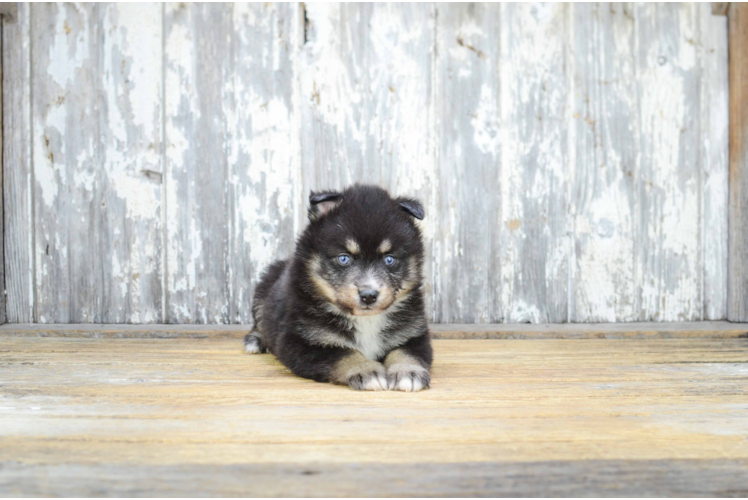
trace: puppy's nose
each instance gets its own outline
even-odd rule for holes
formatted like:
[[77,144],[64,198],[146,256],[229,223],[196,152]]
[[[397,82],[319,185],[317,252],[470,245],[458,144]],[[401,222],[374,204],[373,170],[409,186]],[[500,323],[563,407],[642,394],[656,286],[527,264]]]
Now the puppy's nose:
[[378,291],[368,289],[370,290],[363,290],[359,291],[360,298],[363,303],[368,305],[373,303],[377,300],[378,296]]

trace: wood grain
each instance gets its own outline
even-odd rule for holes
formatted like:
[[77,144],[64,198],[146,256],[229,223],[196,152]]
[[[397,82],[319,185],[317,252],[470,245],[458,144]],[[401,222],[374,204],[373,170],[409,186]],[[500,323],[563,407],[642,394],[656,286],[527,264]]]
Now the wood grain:
[[709,14],[709,5],[705,3],[698,6],[697,18],[701,41],[697,48],[701,74],[700,113],[700,153],[702,197],[701,220],[701,239],[703,276],[702,309],[702,318],[706,320],[725,319],[727,315],[727,302],[728,261],[725,257],[728,253],[728,226],[729,204],[728,200],[729,144],[729,120],[724,117],[729,116],[728,53],[727,18]]
[[641,4],[636,6],[638,23],[637,58],[638,83],[641,108],[639,123],[640,158],[636,180],[638,201],[637,270],[640,277],[640,321],[689,321],[701,319],[701,307],[695,308],[694,303],[700,301],[702,270],[700,223],[700,184],[698,119],[700,115],[699,70],[695,44],[672,44],[671,39],[696,40],[696,15],[693,4]]
[[30,95],[30,4],[20,2],[18,6],[17,19],[12,23],[3,20],[3,89],[3,174],[5,286],[6,316],[9,322],[25,323],[34,321],[34,294],[33,275],[34,269],[33,242],[34,224],[32,190]]
[[102,103],[99,109],[99,142],[98,163],[101,170],[99,225],[96,232],[102,264],[101,289],[102,297],[100,321],[107,323],[149,323],[161,321],[162,303],[162,222],[161,218],[163,186],[162,64],[162,7],[158,4],[139,5],[111,3],[99,6],[97,23],[101,26],[102,52],[100,56],[101,74],[98,81]]
[[180,4],[165,5],[164,32],[165,87],[166,195],[165,221],[166,227],[166,290],[165,323],[226,323],[229,319],[229,223],[232,211],[229,206],[229,157],[228,128],[230,121],[226,104],[231,90],[232,76],[231,44],[233,28],[231,7],[225,4]]
[[229,203],[231,212],[229,277],[230,285],[229,322],[251,324],[251,304],[256,284],[265,268],[275,260],[291,255],[299,228],[298,214],[306,194],[301,189],[301,166],[296,87],[299,37],[300,11],[295,4],[236,4],[232,7],[233,26],[232,31],[230,93],[224,104],[229,121],[226,140],[229,153]]
[[729,173],[729,269],[727,318],[732,321],[748,321],[748,262],[746,258],[748,252],[748,185],[748,4],[732,2],[729,8],[729,30],[730,148]]
[[711,2],[711,11],[713,15],[718,16],[726,16],[729,10],[730,2]]
[[160,208],[162,173],[161,158],[161,8],[154,4],[137,7],[111,4],[91,5],[33,5],[32,52],[35,240],[38,321],[137,323],[161,320],[161,249]]
[[570,322],[635,321],[639,316],[636,306],[638,283],[635,267],[637,247],[635,220],[637,202],[634,177],[637,154],[636,125],[639,118],[636,69],[633,6],[626,4],[596,4],[571,5],[574,30],[571,65],[572,123],[570,143],[575,145],[571,152],[570,205],[574,236],[570,268]]
[[501,207],[497,193],[501,193],[499,117],[500,83],[500,4],[442,4],[437,6],[437,27],[435,83],[438,148],[437,153],[437,191],[440,195],[437,204],[439,229],[434,235],[433,247],[435,264],[433,268],[434,316],[441,322],[491,323],[501,320],[501,290],[500,259],[495,251],[499,246]]
[[[356,181],[372,182],[424,201],[425,291],[429,321],[440,323],[604,322],[726,320],[730,276],[731,311],[745,311],[742,233],[741,171],[733,157],[732,202],[728,202],[727,25],[704,4],[635,5],[298,4],[22,5],[4,33],[4,159],[6,315],[10,322],[247,323],[256,280],[269,261],[291,254],[295,237],[305,225],[308,190],[343,187]],[[728,242],[728,210],[734,221]]]
[[[432,389],[418,393],[364,393],[294,377],[270,355],[245,356],[237,339],[172,340],[24,338],[0,336],[3,383],[0,392],[0,492],[20,494],[95,491],[101,496],[123,491],[142,496],[165,491],[164,476],[172,479],[171,492],[191,486],[214,495],[289,494],[291,486],[315,485],[317,494],[343,492],[353,495],[413,494],[434,488],[478,494],[500,491],[640,491],[745,492],[748,422],[744,417],[747,388],[742,382],[748,362],[746,339],[466,341],[436,339]],[[378,482],[348,480],[381,470]],[[504,469],[494,482],[484,480],[492,469]],[[247,480],[262,471],[269,473],[267,480]],[[299,476],[321,476],[327,481],[317,481]],[[432,471],[419,485],[422,470]],[[589,470],[592,480],[580,480]]]
[[[576,324],[429,324],[432,338],[438,339],[650,339],[729,338],[748,338],[748,324],[722,321],[702,321],[693,323],[670,322]],[[188,339],[227,338],[242,339],[250,328],[245,325],[103,325],[81,324],[76,325],[24,324],[7,324],[0,327],[0,336],[31,337],[44,337],[142,339],[184,338]]]
[[315,464],[311,466],[300,464],[279,465],[247,464],[217,466],[205,465],[148,466],[74,465],[31,465],[5,462],[0,470],[0,492],[7,496],[126,497],[185,497],[208,496],[239,497],[255,496],[270,497],[474,497],[744,497],[748,492],[747,460],[623,460],[516,462],[497,462],[422,464]]
[[101,150],[98,139],[99,122],[97,100],[101,26],[96,20],[99,8],[92,4],[31,4],[31,95],[33,171],[35,285],[36,289],[35,319],[40,322],[101,322],[103,309],[102,260],[98,239],[102,227],[98,216],[103,194],[102,178],[104,174],[99,163]]
[[568,207],[568,70],[569,6],[561,4],[502,4],[501,9],[501,139],[501,223],[497,228],[500,232],[502,322],[568,322],[568,280],[569,276]]
[[[4,219],[3,196],[2,188],[3,184],[3,174],[2,161],[0,161],[0,324],[4,324],[6,320],[5,276],[4,245]],[[0,64],[0,114],[2,114],[2,64]],[[0,54],[2,51],[2,19],[0,19]],[[3,150],[2,145],[2,133],[0,133],[0,156]],[[3,18],[6,19],[7,15],[3,15]],[[0,122],[3,118],[0,116]]]

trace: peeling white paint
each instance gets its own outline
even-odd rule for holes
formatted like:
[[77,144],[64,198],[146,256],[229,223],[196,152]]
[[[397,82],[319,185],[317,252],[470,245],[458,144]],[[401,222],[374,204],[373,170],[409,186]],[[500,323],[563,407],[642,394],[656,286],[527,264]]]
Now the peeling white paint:
[[[604,7],[530,4],[483,6],[497,21],[471,13],[465,5],[307,5],[308,41],[302,43],[298,5],[242,4],[227,6],[160,4],[89,6],[64,4],[31,6],[49,31],[34,25],[33,56],[33,116],[34,220],[38,321],[109,319],[136,322],[160,321],[162,272],[169,304],[163,317],[188,322],[248,321],[252,291],[265,265],[290,253],[295,235],[304,223],[308,189],[344,186],[356,181],[378,182],[395,193],[419,197],[425,204],[426,295],[436,321],[601,321],[723,319],[726,310],[727,162],[726,26],[723,19],[708,15],[708,5],[638,5],[610,11]],[[207,198],[193,169],[212,169],[227,180]],[[194,159],[203,147],[225,154],[215,164],[194,166]],[[217,83],[221,100],[205,107],[206,85]],[[211,128],[209,143],[193,127],[205,117]],[[86,244],[91,228],[107,233],[100,243]],[[218,18],[233,21],[233,29],[211,32]],[[75,274],[82,262],[97,269],[77,281]],[[224,249],[225,266],[213,263],[216,248]],[[215,66],[205,67],[197,52],[214,57]],[[215,207],[215,228],[202,218]],[[204,109],[215,109],[215,116],[201,117]]]

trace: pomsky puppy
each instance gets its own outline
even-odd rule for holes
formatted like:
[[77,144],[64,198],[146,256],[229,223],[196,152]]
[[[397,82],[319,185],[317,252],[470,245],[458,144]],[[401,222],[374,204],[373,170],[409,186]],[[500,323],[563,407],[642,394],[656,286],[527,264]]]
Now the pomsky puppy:
[[271,352],[296,375],[317,381],[348,385],[355,390],[388,390],[417,391],[429,387],[432,350],[425,315],[421,285],[424,250],[420,231],[414,220],[424,218],[423,206],[417,201],[407,198],[393,198],[380,187],[356,184],[342,192],[328,191],[311,193],[308,214],[310,223],[297,241],[295,254],[288,260],[276,261],[264,273],[256,289],[253,307],[254,329],[245,338],[246,353]]

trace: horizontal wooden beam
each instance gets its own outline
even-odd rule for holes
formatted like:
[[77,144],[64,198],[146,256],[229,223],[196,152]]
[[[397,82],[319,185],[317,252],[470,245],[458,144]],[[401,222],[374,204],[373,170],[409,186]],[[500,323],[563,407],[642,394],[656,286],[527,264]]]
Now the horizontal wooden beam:
[[[748,338],[748,323],[734,323],[723,321],[700,322],[575,324],[485,324],[481,325],[435,324],[429,326],[433,338],[440,339],[658,339],[681,338]],[[179,338],[242,338],[251,328],[247,325],[93,325],[7,324],[0,326],[0,337],[42,337],[164,339]]]

